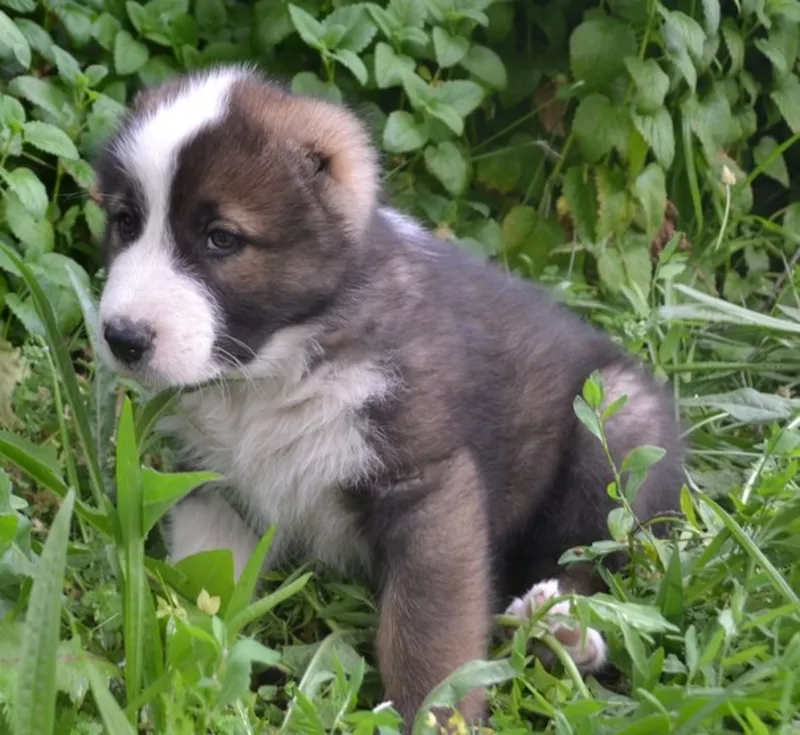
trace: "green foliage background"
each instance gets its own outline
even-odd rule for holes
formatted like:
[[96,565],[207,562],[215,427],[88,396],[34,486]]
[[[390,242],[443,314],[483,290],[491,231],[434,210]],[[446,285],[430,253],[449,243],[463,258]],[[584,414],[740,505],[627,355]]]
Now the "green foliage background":
[[[373,600],[354,585],[293,570],[269,575],[270,594],[246,608],[255,579],[235,587],[224,554],[172,567],[158,561],[158,539],[144,540],[160,514],[201,479],[154,471],[170,465],[169,449],[150,437],[154,419],[169,399],[114,380],[94,361],[94,295],[102,279],[97,243],[103,216],[91,199],[91,157],[141,85],[222,61],[256,63],[300,92],[348,103],[366,121],[383,156],[387,198],[479,256],[541,281],[673,381],[692,448],[684,521],[668,544],[641,539],[622,506],[609,520],[613,542],[641,550],[632,574],[615,578],[608,598],[576,601],[580,615],[605,631],[623,679],[611,690],[568,669],[547,675],[525,651],[525,638],[545,635],[539,625],[522,631],[439,693],[451,702],[465,682],[490,683],[496,732],[719,733],[794,732],[798,724],[800,506],[798,500],[800,341],[800,152],[800,0],[604,0],[392,0],[380,3],[195,0],[0,0],[0,425],[0,575],[0,732],[124,732],[265,732],[392,732],[397,719],[382,707],[369,646],[374,626]],[[277,666],[283,674],[256,693],[247,693],[251,670]],[[69,498],[53,520],[54,497]]]

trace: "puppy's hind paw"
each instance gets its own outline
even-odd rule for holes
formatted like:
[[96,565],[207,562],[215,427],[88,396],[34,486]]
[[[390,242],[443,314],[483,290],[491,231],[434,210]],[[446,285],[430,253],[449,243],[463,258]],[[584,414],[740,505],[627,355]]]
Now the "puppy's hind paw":
[[[600,671],[607,663],[607,646],[600,632],[592,628],[587,629],[583,643],[581,643],[581,630],[578,622],[570,613],[570,601],[564,600],[549,608],[541,621],[561,644],[580,670],[586,673]],[[522,598],[515,598],[506,610],[506,614],[522,620],[529,620],[536,616],[537,611],[551,600],[564,594],[557,579],[549,579],[536,584]]]

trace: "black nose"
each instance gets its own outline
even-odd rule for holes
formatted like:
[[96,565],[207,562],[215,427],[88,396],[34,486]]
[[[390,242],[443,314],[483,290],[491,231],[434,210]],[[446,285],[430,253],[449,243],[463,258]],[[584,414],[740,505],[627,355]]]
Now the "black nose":
[[139,362],[152,345],[154,335],[152,330],[145,325],[139,325],[126,321],[117,321],[108,323],[104,326],[103,335],[111,351],[116,358],[126,365],[132,365]]

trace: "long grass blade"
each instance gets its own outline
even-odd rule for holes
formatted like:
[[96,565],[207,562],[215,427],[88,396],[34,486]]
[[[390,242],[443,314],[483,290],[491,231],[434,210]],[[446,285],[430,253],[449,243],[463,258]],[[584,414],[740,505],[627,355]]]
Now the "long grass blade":
[[38,565],[30,596],[25,622],[19,673],[13,711],[16,735],[50,735],[54,730],[57,689],[56,673],[58,645],[60,638],[61,598],[66,561],[70,527],[75,497],[74,490],[69,490],[53,522]]

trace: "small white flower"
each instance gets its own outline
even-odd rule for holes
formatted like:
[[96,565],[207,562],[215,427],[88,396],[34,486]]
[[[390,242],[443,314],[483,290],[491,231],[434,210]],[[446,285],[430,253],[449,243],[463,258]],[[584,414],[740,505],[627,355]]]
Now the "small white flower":
[[197,607],[203,612],[209,615],[213,616],[219,611],[221,602],[218,596],[211,597],[206,589],[202,589],[197,599]]
[[721,176],[722,183],[727,187],[733,187],[736,183],[736,176],[730,169],[727,165],[723,165]]

